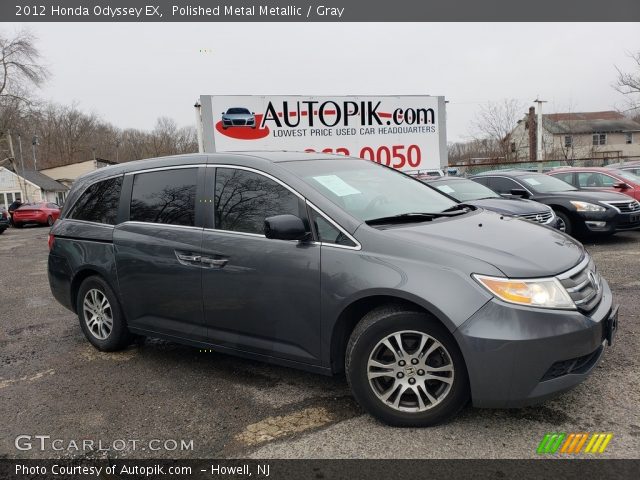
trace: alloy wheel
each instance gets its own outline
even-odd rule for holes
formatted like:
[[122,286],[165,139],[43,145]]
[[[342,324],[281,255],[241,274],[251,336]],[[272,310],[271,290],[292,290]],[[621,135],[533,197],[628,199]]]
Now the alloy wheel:
[[390,334],[377,343],[370,354],[367,365],[367,374],[370,386],[379,400],[389,407],[399,411],[412,412],[420,412],[431,409],[442,402],[450,392],[454,379],[455,369],[450,355],[442,343],[428,334],[417,331],[406,330]]
[[111,306],[105,294],[97,289],[91,289],[85,295],[83,303],[83,307],[84,319],[89,330],[93,336],[100,340],[105,340],[110,334],[113,329],[113,314]]

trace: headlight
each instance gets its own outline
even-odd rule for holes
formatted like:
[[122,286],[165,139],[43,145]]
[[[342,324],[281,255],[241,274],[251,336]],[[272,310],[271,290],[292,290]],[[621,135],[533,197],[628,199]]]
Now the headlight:
[[569,201],[575,207],[577,211],[590,212],[601,212],[607,210],[604,207],[591,203],[579,201]]
[[493,277],[474,274],[473,277],[492,294],[504,301],[510,303],[535,307],[561,309],[576,309],[575,305],[567,292],[556,278],[538,279],[511,279],[500,277]]

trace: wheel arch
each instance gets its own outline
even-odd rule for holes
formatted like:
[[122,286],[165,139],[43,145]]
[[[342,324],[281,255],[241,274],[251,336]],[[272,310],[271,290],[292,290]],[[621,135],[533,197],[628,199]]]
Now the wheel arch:
[[426,302],[422,299],[409,294],[394,292],[386,292],[366,295],[353,300],[343,308],[333,325],[330,340],[330,367],[333,374],[343,373],[344,369],[346,348],[353,330],[364,315],[378,307],[391,304],[400,305],[410,310],[424,312],[431,316],[445,326],[449,332],[453,333],[456,328],[455,324],[442,312],[434,306]]
[[80,287],[84,280],[92,276],[98,276],[106,283],[117,296],[117,291],[109,280],[107,274],[99,268],[91,266],[89,266],[76,272],[71,280],[70,289],[70,301],[74,313],[77,313],[77,297]]

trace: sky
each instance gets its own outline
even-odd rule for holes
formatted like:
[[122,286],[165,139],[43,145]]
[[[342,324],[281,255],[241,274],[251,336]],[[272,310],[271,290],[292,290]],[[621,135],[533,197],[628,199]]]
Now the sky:
[[545,112],[608,110],[624,106],[622,96],[611,87],[616,77],[615,66],[631,71],[633,64],[627,53],[640,50],[640,23],[225,23],[54,23],[14,24],[0,23],[0,32],[7,35],[26,26],[38,37],[38,46],[53,75],[39,93],[42,98],[65,104],[76,102],[81,109],[92,112],[121,128],[151,129],[159,116],[172,117],[180,126],[194,124],[193,103],[202,94],[400,95],[405,94],[445,95],[447,101],[447,140],[464,141],[473,133],[472,123],[483,103],[517,98],[524,104],[523,113],[537,96],[547,101]]

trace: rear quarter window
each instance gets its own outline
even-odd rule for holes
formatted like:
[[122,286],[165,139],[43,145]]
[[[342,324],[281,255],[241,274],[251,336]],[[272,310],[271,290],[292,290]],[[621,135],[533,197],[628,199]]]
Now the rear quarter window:
[[72,210],[69,218],[73,219],[112,225],[116,225],[119,202],[122,185],[122,176],[120,176],[95,183],[88,187],[81,196]]

